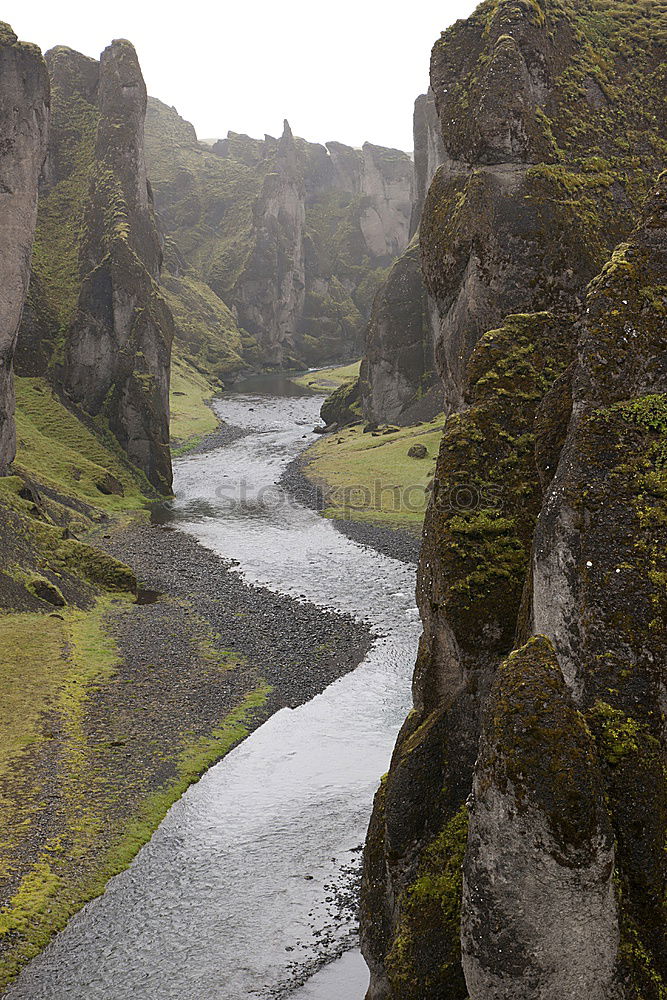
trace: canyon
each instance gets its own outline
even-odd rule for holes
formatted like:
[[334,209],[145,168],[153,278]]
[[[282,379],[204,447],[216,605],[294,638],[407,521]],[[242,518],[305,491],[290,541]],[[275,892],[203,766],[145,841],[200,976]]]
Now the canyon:
[[[266,748],[289,711],[311,715],[351,690],[369,729],[348,738],[370,741],[376,773],[340,789],[341,827],[370,818],[360,877],[360,943],[371,978],[365,1000],[661,1000],[666,990],[665,741],[667,417],[667,111],[664,98],[667,7],[648,0],[484,0],[472,15],[444,30],[432,49],[429,88],[414,103],[414,155],[373,144],[311,143],[291,131],[258,139],[236,132],[206,143],[175,109],[148,95],[132,43],[114,40],[97,61],[61,45],[44,54],[0,24],[0,278],[0,643],[10,727],[4,784],[7,845],[0,875],[2,987],[146,844],[135,870],[150,871],[151,835],[173,802],[210,767],[206,780],[224,787],[239,742]],[[123,877],[20,977],[17,996],[48,995],[48,982],[76,983],[77,927],[97,950],[114,929],[95,917],[128,889]],[[318,442],[311,446],[317,377],[326,392]],[[156,838],[184,835],[184,809],[171,813]],[[330,960],[356,940],[343,918],[345,933],[319,960]],[[234,979],[238,997],[267,974],[259,964],[248,980]],[[258,495],[237,495],[247,464]],[[389,510],[374,499],[377,486],[399,498]],[[278,488],[295,506],[273,506],[265,497]],[[408,593],[415,574],[419,625]],[[126,975],[142,980],[141,955]],[[389,628],[386,645],[369,627]]]

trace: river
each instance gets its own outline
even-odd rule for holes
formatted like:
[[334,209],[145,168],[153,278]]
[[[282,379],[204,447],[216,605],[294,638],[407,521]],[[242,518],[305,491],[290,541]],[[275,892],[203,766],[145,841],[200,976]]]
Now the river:
[[317,513],[279,494],[275,487],[288,463],[310,443],[321,400],[282,379],[249,380],[214,404],[223,421],[246,429],[247,436],[224,448],[180,459],[175,464],[175,497],[169,514],[176,525],[222,556],[238,561],[237,571],[248,581],[326,608],[354,614],[372,627],[378,637],[362,664],[303,707],[281,710],[213,768],[176,803],[127,871],[110,881],[104,894],[86,906],[28,967],[6,995],[15,1000],[255,1000],[288,996],[297,1000],[363,1000],[369,974],[356,947],[354,918],[349,908],[375,789],[388,766],[395,737],[409,707],[411,674],[420,630],[414,599],[414,568],[350,541]]

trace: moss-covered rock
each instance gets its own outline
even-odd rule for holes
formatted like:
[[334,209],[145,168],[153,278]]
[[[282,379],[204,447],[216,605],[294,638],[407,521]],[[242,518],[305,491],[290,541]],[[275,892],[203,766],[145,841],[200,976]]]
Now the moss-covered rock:
[[157,489],[168,494],[171,488],[171,462],[169,450],[169,371],[174,320],[156,284],[163,259],[144,166],[143,129],[147,96],[137,57],[129,41],[114,41],[101,55],[97,96],[99,118],[79,262],[81,282],[76,312],[65,343],[64,378],[67,393],[88,414],[104,417],[121,446]]
[[57,548],[57,558],[69,569],[90,582],[105,590],[136,593],[137,581],[133,571],[126,565],[98,549],[73,539],[66,539]]
[[0,475],[5,475],[15,455],[16,443],[14,416],[15,399],[13,377],[14,356],[20,321],[29,283],[29,261],[36,223],[38,182],[45,155],[49,109],[49,84],[45,66],[38,48],[19,42],[9,25],[0,21],[0,75],[2,82],[0,97],[0,174],[2,178],[2,194],[0,198],[0,283],[2,287],[0,298]]
[[[533,426],[538,404],[569,363],[573,350],[571,325],[544,314],[509,316],[504,326],[482,337],[468,364],[467,411],[448,417],[439,453],[432,501],[427,513],[418,580],[418,597],[425,628],[414,678],[415,719],[423,721],[416,736],[398,745],[387,783],[386,830],[401,829],[401,843],[387,834],[384,844],[385,857],[399,857],[401,862],[389,867],[386,890],[390,899],[402,897],[418,882],[417,867],[431,838],[424,838],[424,824],[433,839],[445,837],[471,790],[483,702],[498,663],[514,646],[534,531],[542,497],[534,456]],[[404,897],[411,900],[410,932],[401,929],[402,911],[395,912],[383,958],[367,952],[369,963],[389,969],[389,955],[397,971],[396,1000],[411,983],[409,996],[466,996],[460,961],[459,926],[454,920],[438,928],[428,945],[418,920],[429,923],[432,903],[418,893]],[[400,780],[404,793],[397,802],[390,793]],[[438,955],[451,955],[445,967]],[[420,917],[419,901],[425,904]]]
[[463,963],[470,995],[508,1000],[527,1000],[536,996],[574,997],[580,990],[594,998],[619,996],[618,921],[614,882],[614,841],[594,741],[565,684],[552,644],[540,635],[510,656],[499,670],[488,699],[475,776],[465,868],[462,925]]
[[46,54],[52,85],[53,115],[33,259],[33,287],[20,334],[18,358],[22,375],[46,374],[66,391],[79,411],[97,418],[111,431],[133,463],[144,471],[151,484],[163,493],[170,490],[168,382],[173,322],[157,284],[163,257],[144,166],[143,133],[146,93],[137,58],[129,41],[114,41],[98,62],[60,45]]
[[662,10],[641,5],[619,5],[600,0],[575,5],[565,1],[525,3],[487,0],[468,21],[457,22],[433,48],[431,79],[445,145],[445,160],[429,192],[420,229],[426,287],[435,300],[441,322],[435,352],[449,405],[459,407],[467,360],[479,336],[510,312],[575,310],[583,291],[619,240],[631,230],[648,187],[664,159],[665,113],[661,95],[661,43],[638,44],[631,58],[627,58],[627,37],[647,29],[660,39]]
[[[457,995],[444,977],[438,980],[427,934],[400,934],[403,895],[416,883],[431,840],[447,828],[470,793],[484,707],[501,661],[538,631],[553,641],[547,664],[534,661],[535,646],[521,656],[542,692],[529,706],[530,686],[515,693],[527,739],[536,728],[535,755],[513,775],[523,792],[499,781],[487,823],[488,843],[471,833],[469,863],[483,869],[481,850],[504,844],[510,858],[529,857],[552,872],[554,911],[590,914],[581,957],[591,996],[658,997],[664,989],[659,908],[664,890],[664,783],[657,757],[662,718],[656,684],[664,637],[664,569],[656,541],[664,534],[662,403],[664,384],[664,181],[640,231],[628,239],[665,148],[665,107],[662,98],[665,14],[661,6],[554,0],[486,0],[472,17],[451,27],[433,49],[431,81],[443,134],[444,159],[426,198],[420,233],[425,284],[438,312],[434,350],[449,416],[445,427],[420,559],[418,598],[425,629],[415,670],[413,721],[399,739],[386,784],[382,830],[376,826],[369,866],[386,876],[372,897],[386,924],[381,935],[362,934],[372,979],[369,998],[392,997],[389,956],[400,954],[403,970],[431,969],[417,986],[424,1000]],[[521,879],[518,904],[477,925],[475,948],[489,974],[511,972],[509,993],[471,972],[466,987],[475,999],[538,994],[544,953],[529,943],[529,917],[544,905]],[[548,943],[553,975],[565,977],[554,995],[573,995],[580,987],[567,984],[572,951],[566,940],[578,927],[565,922]],[[541,731],[540,717],[557,708],[582,754],[580,768]],[[494,947],[502,929],[515,947],[511,971]],[[577,854],[576,811],[592,820],[582,826],[588,860]],[[520,806],[540,816],[541,829],[523,830]],[[620,240],[627,240],[593,285],[585,305],[586,289]],[[618,924],[612,875],[615,863],[620,894]],[[558,788],[544,774],[550,760],[558,772]],[[507,840],[499,814],[512,809]],[[453,932],[439,954],[458,945]],[[362,928],[373,917],[362,907]]]
[[360,381],[358,379],[348,384],[343,384],[328,397],[321,407],[320,415],[326,425],[336,424],[340,427],[360,421],[362,417],[360,394]]
[[427,297],[421,272],[421,254],[418,234],[400,258],[396,261],[376,296],[366,336],[365,354],[361,370],[362,402],[365,417],[374,422],[393,422],[399,420],[409,408],[426,394],[436,381],[435,366]]
[[664,437],[667,426],[667,377],[663,361],[667,344],[667,175],[662,175],[649,201],[641,224],[590,287],[572,382],[573,411],[561,460],[545,501],[536,534],[533,597],[536,627],[552,638],[567,682],[596,736],[616,839],[624,950],[628,963],[628,996],[661,997],[665,989],[664,896],[667,879],[663,836],[667,823],[667,790],[664,773],[664,718],[661,708],[661,670],[667,633],[667,567],[662,540],[666,526],[667,466]]

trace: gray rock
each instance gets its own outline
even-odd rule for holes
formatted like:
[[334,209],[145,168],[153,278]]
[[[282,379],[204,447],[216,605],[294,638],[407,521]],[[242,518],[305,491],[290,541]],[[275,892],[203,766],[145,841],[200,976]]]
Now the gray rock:
[[9,25],[0,22],[0,186],[0,475],[14,459],[16,446],[14,415],[13,361],[18,331],[29,282],[31,251],[37,215],[38,180],[45,160],[49,111],[49,82],[45,65],[38,47],[19,41]]
[[280,364],[285,356],[289,356],[294,345],[294,334],[300,324],[305,302],[305,257],[304,253],[305,193],[303,178],[298,162],[296,146],[289,124],[285,121],[283,134],[278,144],[273,170],[265,178],[261,195],[254,209],[254,249],[245,271],[236,287],[235,302],[240,325],[256,335],[261,343],[265,357],[270,363]]
[[[425,197],[432,179],[445,154],[433,94],[430,88],[428,94],[420,96],[415,103],[414,122],[414,138],[413,201],[410,225],[410,243],[405,251],[394,264],[387,278],[376,295],[366,337],[365,356],[361,366],[363,411],[369,418],[381,421],[398,421],[437,381],[434,346],[440,323],[436,308],[427,291],[422,275],[421,251],[418,232]],[[430,413],[441,409],[439,397]]]
[[488,701],[475,774],[464,875],[462,914],[463,966],[470,995],[479,1000],[546,1000],[584,996],[599,1000],[621,997],[617,979],[617,955],[620,936],[613,878],[615,859],[613,834],[604,799],[604,784],[596,756],[594,743],[566,688],[552,645],[540,636],[515,653],[502,665]]
[[91,415],[104,414],[111,429],[133,463],[143,470],[154,487],[167,494],[171,488],[171,463],[169,449],[169,372],[173,326],[172,316],[156,285],[163,257],[146,176],[143,141],[147,93],[135,51],[128,41],[115,41],[101,55],[97,96],[99,115],[91,192],[84,219],[84,238],[80,254],[81,284],[76,315],[67,339],[64,376],[66,390],[76,404]]

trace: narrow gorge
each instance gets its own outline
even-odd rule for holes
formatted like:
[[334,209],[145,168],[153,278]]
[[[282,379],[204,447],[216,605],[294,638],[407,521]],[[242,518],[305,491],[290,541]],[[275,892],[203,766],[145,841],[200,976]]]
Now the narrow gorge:
[[[192,10],[200,53],[174,21],[147,37],[139,13],[87,11],[91,27],[135,25],[138,45],[117,37],[94,59],[87,25],[64,15],[61,44],[40,50],[0,22],[0,720],[0,993],[9,1000],[287,1000],[663,1000],[667,996],[666,711],[667,591],[667,3],[657,0],[459,0],[446,10],[402,12],[403,26],[359,8],[346,65],[307,76],[311,58],[284,22],[261,35],[245,10],[229,15],[220,81],[243,68],[245,84],[213,92],[209,53],[219,15]],[[270,117],[276,94],[285,106],[277,136],[231,132],[205,139],[212,120]],[[342,38],[337,23],[311,10],[302,25],[310,44]],[[322,141],[341,104],[352,135],[390,143]],[[436,23],[441,37],[415,54],[408,24],[432,42]],[[50,38],[33,13],[31,38]],[[304,79],[290,90],[293,62]],[[362,39],[364,66],[352,57]]]

